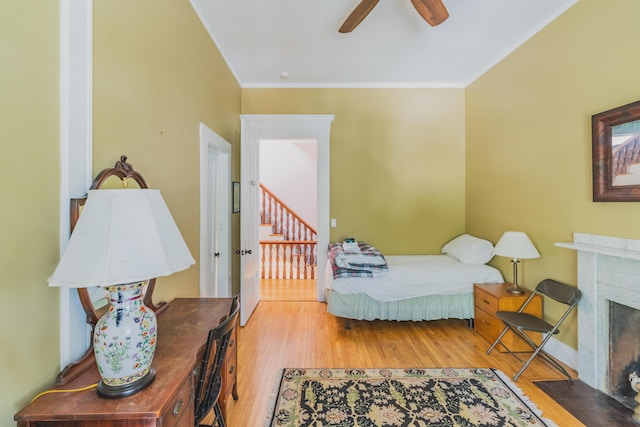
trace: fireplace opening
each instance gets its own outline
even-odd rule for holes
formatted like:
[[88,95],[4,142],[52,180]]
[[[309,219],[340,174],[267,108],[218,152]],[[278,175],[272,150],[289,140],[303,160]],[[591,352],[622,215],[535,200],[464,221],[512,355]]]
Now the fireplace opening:
[[609,363],[608,386],[610,395],[628,408],[633,409],[638,405],[634,400],[636,393],[630,386],[629,375],[635,371],[640,377],[640,335],[637,330],[640,323],[640,310],[635,309],[609,300]]

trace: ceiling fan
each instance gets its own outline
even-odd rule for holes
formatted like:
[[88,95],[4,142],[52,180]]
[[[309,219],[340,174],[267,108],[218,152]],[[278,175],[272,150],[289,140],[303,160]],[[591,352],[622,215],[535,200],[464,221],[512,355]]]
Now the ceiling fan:
[[[446,20],[449,15],[447,10],[441,0],[411,0],[411,2],[422,18],[432,26],[438,25]],[[377,4],[380,0],[362,0],[350,14],[339,29],[339,33],[348,33],[354,30],[371,11]]]

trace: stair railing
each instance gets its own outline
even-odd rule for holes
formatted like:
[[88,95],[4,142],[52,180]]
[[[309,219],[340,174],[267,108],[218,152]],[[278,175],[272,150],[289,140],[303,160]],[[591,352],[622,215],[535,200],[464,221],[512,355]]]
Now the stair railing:
[[316,278],[317,258],[317,231],[271,191],[261,183],[261,208],[260,215],[261,224],[271,224],[273,228],[272,233],[283,235],[284,241],[270,241],[264,240],[260,241],[261,252],[262,278],[285,279],[312,279]]

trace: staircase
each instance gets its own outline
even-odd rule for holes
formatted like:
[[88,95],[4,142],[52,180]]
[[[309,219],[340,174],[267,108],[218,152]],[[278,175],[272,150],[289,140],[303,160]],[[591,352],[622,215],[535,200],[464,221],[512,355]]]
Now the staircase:
[[260,184],[261,194],[260,224],[260,243],[261,277],[265,279],[315,279],[317,268],[317,231],[301,218],[281,200],[262,184]]

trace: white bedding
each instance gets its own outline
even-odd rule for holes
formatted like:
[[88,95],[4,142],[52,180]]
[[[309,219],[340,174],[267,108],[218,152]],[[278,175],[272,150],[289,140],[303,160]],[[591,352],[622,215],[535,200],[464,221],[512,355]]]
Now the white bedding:
[[363,293],[378,301],[386,302],[430,295],[445,295],[473,293],[473,283],[500,283],[504,281],[500,271],[488,265],[464,264],[446,255],[402,255],[398,256],[385,256],[389,267],[389,273],[381,277],[367,278],[345,278],[333,279],[331,267],[327,262],[324,284],[325,289],[331,289],[341,294],[354,294]]

